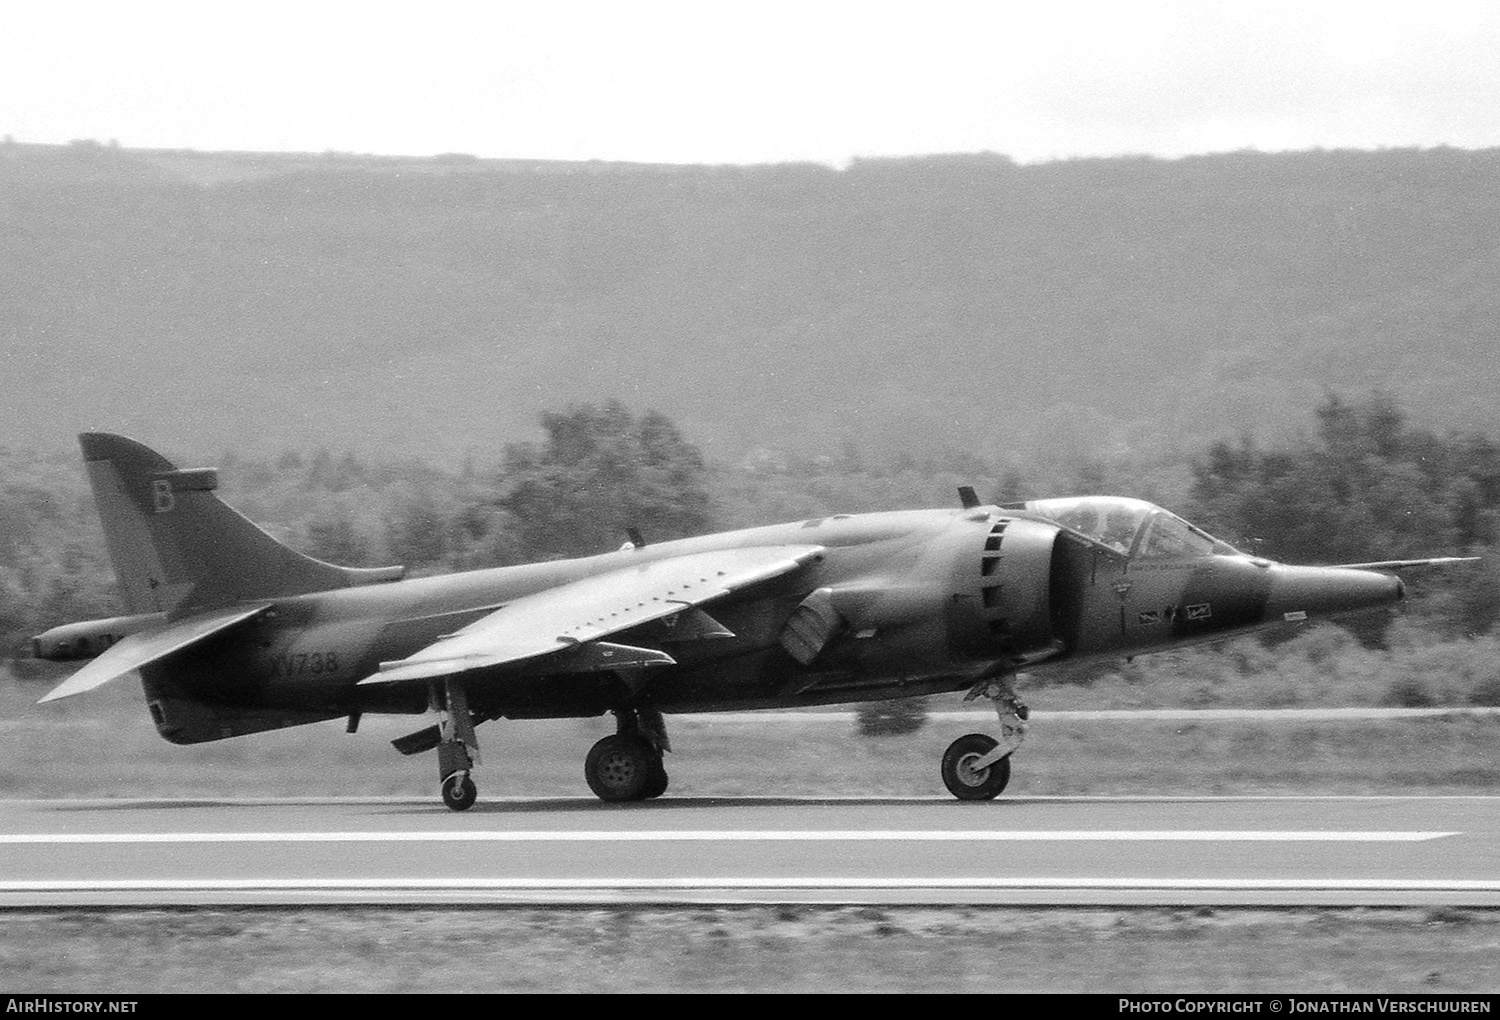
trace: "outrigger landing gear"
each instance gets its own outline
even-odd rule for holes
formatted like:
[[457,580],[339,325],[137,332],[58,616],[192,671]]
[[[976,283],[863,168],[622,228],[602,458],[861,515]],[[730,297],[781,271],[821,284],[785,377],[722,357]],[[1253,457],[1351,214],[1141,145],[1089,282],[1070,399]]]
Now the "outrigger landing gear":
[[990,678],[978,684],[965,696],[965,702],[982,696],[991,699],[999,718],[1001,737],[999,741],[985,734],[967,734],[951,743],[942,758],[941,773],[945,786],[955,797],[965,800],[988,800],[998,796],[1008,784],[1010,776],[1010,755],[1023,743],[1028,727],[1029,709],[1017,698],[1009,684]]
[[435,683],[430,692],[430,702],[439,714],[439,742],[437,747],[442,799],[446,806],[455,811],[465,811],[477,801],[477,788],[470,775],[472,769],[479,761],[479,751],[473,721],[462,685],[455,680],[444,680],[440,689]]
[[661,713],[652,707],[614,709],[618,733],[602,738],[591,748],[585,762],[585,776],[590,788],[600,799],[611,802],[634,801],[659,797],[666,791],[669,780],[663,761],[663,752],[671,750]]

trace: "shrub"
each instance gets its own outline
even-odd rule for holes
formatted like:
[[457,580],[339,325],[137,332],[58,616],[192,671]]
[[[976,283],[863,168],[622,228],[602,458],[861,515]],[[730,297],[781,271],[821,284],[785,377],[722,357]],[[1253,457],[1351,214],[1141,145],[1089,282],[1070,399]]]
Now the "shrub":
[[1470,703],[1477,706],[1500,707],[1500,676],[1491,676],[1477,682],[1471,691],[1469,697]]
[[1392,682],[1387,689],[1383,703],[1390,706],[1412,708],[1431,707],[1437,704],[1437,699],[1426,682],[1416,677],[1403,677]]
[[1294,637],[1281,646],[1281,654],[1299,656],[1312,664],[1320,666],[1336,658],[1357,643],[1355,637],[1343,627],[1330,623],[1317,623],[1301,631]]

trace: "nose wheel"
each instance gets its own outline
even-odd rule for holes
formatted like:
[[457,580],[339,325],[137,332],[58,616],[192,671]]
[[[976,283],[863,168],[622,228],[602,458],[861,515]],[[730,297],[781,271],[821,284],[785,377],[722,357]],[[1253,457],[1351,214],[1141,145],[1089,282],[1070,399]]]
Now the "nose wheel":
[[1009,754],[989,764],[982,764],[1000,743],[988,735],[975,733],[960,737],[949,746],[942,758],[941,773],[945,786],[956,797],[963,800],[988,800],[998,796],[1007,786],[1010,776],[1010,760]]
[[991,701],[996,711],[1002,738],[998,740],[984,734],[968,734],[955,740],[944,753],[941,764],[941,773],[945,786],[956,797],[963,800],[988,800],[997,796],[1007,787],[1010,777],[1010,755],[1022,744],[1028,729],[1029,709],[1016,697],[1007,680],[992,678],[978,682],[965,697],[965,701],[983,697]]

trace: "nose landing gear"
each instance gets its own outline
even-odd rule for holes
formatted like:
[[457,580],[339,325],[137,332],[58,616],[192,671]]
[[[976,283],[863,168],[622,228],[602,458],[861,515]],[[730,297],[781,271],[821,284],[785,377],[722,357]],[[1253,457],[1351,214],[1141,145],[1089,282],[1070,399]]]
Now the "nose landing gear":
[[941,764],[941,773],[945,786],[955,797],[965,800],[986,800],[995,798],[1007,787],[1010,776],[1010,755],[1023,743],[1028,727],[1029,710],[1006,684],[996,680],[985,680],[975,686],[964,699],[968,701],[982,696],[992,700],[999,718],[1001,739],[997,740],[985,734],[968,734],[955,740],[944,753]]

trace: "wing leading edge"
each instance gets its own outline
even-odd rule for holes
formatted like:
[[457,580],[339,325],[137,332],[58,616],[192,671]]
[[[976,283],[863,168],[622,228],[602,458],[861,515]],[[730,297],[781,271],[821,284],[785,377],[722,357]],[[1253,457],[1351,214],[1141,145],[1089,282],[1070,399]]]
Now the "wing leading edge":
[[558,671],[601,669],[675,664],[666,652],[604,642],[599,639],[679,612],[796,570],[823,552],[822,546],[770,546],[697,553],[631,565],[519,598],[405,659],[381,663],[378,672],[359,682],[363,685],[424,680],[556,655]]

